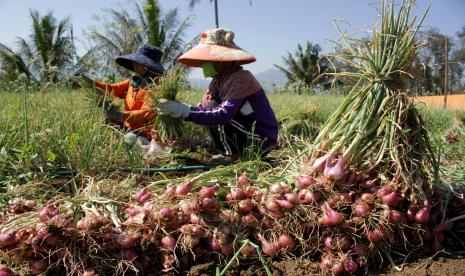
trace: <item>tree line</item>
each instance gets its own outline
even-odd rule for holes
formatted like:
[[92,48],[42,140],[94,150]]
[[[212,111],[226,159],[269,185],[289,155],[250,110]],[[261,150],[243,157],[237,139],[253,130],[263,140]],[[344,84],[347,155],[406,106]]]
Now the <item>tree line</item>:
[[[179,9],[176,8],[163,12],[157,0],[133,1],[131,9],[123,8],[105,10],[101,16],[96,16],[97,25],[90,26],[86,32],[86,36],[92,46],[86,53],[79,55],[77,51],[73,28],[69,18],[58,19],[53,16],[53,11],[41,16],[37,11],[31,10],[32,30],[28,39],[19,37],[16,41],[14,49],[0,42],[0,84],[7,84],[18,80],[30,84],[46,85],[52,83],[67,81],[69,77],[90,70],[103,79],[114,81],[126,76],[127,72],[115,65],[114,57],[135,51],[139,44],[146,43],[159,47],[163,52],[162,62],[167,69],[177,63],[177,58],[197,41],[198,37],[186,39],[186,32],[190,25],[193,17],[180,18]],[[432,94],[442,94],[444,90],[444,79],[446,63],[446,41],[447,39],[449,91],[463,91],[465,83],[464,77],[465,61],[465,26],[453,37],[449,37],[434,28],[427,29],[421,35],[420,39],[426,42],[415,61],[412,70],[412,78],[405,81],[405,87],[409,93],[417,95]],[[294,53],[288,52],[283,58],[283,66],[274,65],[288,77],[286,87],[297,92],[310,91],[316,86],[327,90],[330,86],[347,84],[349,80],[335,78],[325,74],[336,71],[352,70],[345,64],[321,54],[322,48],[317,44],[307,41],[304,47],[299,43]],[[215,0],[215,22],[218,22],[217,0]],[[190,8],[197,4],[200,0],[189,0]]]

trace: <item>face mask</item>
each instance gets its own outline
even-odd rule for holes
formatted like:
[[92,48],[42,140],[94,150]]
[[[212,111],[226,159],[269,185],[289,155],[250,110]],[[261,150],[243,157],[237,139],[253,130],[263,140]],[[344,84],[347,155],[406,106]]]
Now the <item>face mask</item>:
[[213,63],[213,62],[208,61],[210,62],[205,62],[202,64],[203,74],[205,78],[207,78],[215,76],[217,73],[214,68]]

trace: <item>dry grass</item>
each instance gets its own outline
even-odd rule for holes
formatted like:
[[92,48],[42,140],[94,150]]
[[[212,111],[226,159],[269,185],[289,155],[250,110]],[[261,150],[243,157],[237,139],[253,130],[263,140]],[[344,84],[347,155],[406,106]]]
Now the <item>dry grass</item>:
[[[465,111],[465,94],[456,94],[454,95],[448,95],[447,100],[447,106],[449,109]],[[425,103],[427,106],[438,107],[443,107],[444,105],[444,96],[440,95],[442,96],[426,96],[416,97],[415,99],[416,101]]]

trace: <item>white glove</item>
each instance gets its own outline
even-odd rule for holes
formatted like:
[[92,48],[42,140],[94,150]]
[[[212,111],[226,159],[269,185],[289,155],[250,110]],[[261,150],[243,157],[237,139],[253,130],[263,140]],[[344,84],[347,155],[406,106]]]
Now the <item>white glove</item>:
[[170,116],[174,118],[187,118],[190,112],[190,106],[180,102],[165,99],[161,99],[158,103],[159,114],[162,115],[166,115]]

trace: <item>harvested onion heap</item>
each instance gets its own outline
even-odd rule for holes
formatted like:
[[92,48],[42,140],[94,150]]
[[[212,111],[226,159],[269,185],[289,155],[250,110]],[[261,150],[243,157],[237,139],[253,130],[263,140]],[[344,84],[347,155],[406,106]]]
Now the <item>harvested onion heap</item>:
[[[149,92],[154,103],[161,99],[176,100],[177,93],[185,88],[185,70],[183,66],[176,66],[166,71],[164,75],[157,80],[157,84],[150,89]],[[165,115],[159,115],[156,120],[155,127],[159,137],[163,141],[171,141],[182,136],[186,130],[182,118],[175,118]]]
[[[379,183],[353,175],[343,184],[327,181],[307,175],[298,176],[294,184],[282,182],[272,184],[267,188],[259,188],[267,185],[263,178],[250,179],[245,175],[238,175],[234,182],[225,168],[219,174],[214,171],[206,172],[212,179],[195,177],[167,185],[162,193],[155,193],[146,187],[135,193],[131,199],[112,200],[99,193],[88,193],[99,189],[86,189],[85,194],[74,198],[63,198],[51,201],[38,209],[30,200],[12,200],[9,211],[1,217],[0,232],[0,253],[4,262],[21,275],[37,275],[51,269],[57,269],[58,273],[70,275],[95,275],[94,271],[107,275],[118,275],[130,271],[143,275],[155,272],[179,272],[196,264],[217,260],[217,264],[222,264],[242,247],[241,258],[256,258],[259,253],[253,245],[258,244],[265,256],[274,257],[290,253],[294,255],[321,258],[321,268],[337,274],[353,273],[370,261],[394,248],[406,250],[428,244],[435,250],[441,249],[445,231],[454,219],[450,219],[440,225],[441,215],[440,208],[428,205],[414,206],[387,186],[380,187]],[[5,267],[0,267],[0,271],[8,271],[4,275],[14,275]],[[217,182],[226,175],[227,183]]]
[[[414,1],[402,5],[398,13],[394,12],[394,0],[390,7],[383,6],[379,31],[375,28],[371,42],[347,38],[347,46],[340,44],[345,54],[334,56],[355,67],[355,72],[334,73],[338,75],[354,78],[358,81],[336,112],[331,116],[314,142],[305,171],[315,176],[322,174],[328,180],[341,181],[353,172],[386,182],[393,182],[390,188],[415,203],[429,199],[432,195],[432,178],[437,165],[423,120],[407,95],[401,91],[402,80],[410,76],[409,71],[422,43],[414,39],[422,22],[415,27],[415,18],[409,22],[410,10]],[[353,47],[354,42],[359,45]]]

